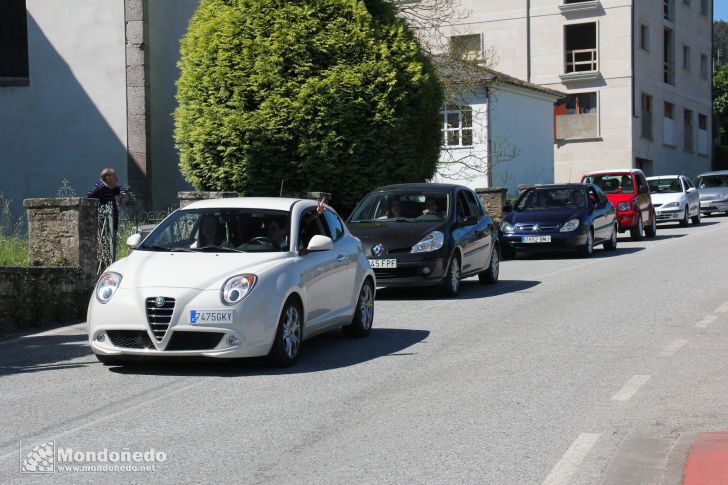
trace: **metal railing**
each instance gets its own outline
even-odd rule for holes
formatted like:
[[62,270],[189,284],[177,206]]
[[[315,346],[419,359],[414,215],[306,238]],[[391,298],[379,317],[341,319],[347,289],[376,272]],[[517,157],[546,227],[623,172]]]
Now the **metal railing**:
[[592,49],[583,49],[566,51],[566,73],[579,72],[592,72],[598,70],[598,61],[597,48]]

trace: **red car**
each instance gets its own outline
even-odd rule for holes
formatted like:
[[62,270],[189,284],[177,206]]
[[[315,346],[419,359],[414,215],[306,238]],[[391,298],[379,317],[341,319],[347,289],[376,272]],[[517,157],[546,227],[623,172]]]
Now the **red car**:
[[641,240],[643,236],[654,237],[657,229],[655,211],[651,198],[649,187],[644,173],[637,169],[621,169],[588,173],[582,177],[581,183],[591,183],[599,186],[610,201],[617,209],[617,219],[620,233],[629,230],[632,240]]

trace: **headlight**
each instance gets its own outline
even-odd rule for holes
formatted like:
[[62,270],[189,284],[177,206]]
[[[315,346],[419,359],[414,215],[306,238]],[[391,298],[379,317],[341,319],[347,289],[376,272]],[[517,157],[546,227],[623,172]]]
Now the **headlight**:
[[435,251],[439,249],[443,246],[444,242],[444,234],[439,231],[433,231],[433,232],[424,237],[422,240],[412,247],[411,253],[419,253]]
[[572,219],[568,221],[561,227],[560,232],[570,232],[575,230],[579,227],[580,223],[580,219]]
[[97,283],[95,293],[98,301],[103,304],[107,303],[113,296],[121,283],[122,275],[115,272],[107,272],[102,274]]
[[617,206],[617,210],[621,212],[628,211],[631,209],[631,204],[628,202],[619,202]]
[[721,193],[723,194],[718,194],[715,198],[715,200],[727,200],[728,198],[728,193]]
[[671,202],[661,207],[664,209],[672,208],[676,208],[680,206],[679,202]]
[[514,230],[513,226],[509,223],[505,221],[504,220],[501,224],[500,228],[502,233],[507,234],[513,234]]
[[235,305],[244,299],[250,292],[257,281],[257,276],[252,274],[245,274],[241,275],[235,276],[226,281],[221,290],[221,300],[226,305]]

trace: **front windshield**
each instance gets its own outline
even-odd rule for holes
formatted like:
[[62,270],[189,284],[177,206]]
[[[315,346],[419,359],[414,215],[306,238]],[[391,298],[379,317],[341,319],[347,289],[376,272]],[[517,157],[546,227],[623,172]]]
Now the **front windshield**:
[[606,194],[634,194],[635,192],[632,175],[630,174],[600,174],[598,175],[590,175],[585,177],[584,183],[591,183],[597,185]]
[[236,252],[272,252],[289,251],[289,212],[259,209],[210,208],[202,209],[179,210],[175,212],[155,229],[138,249],[154,251],[172,251],[195,252],[213,251]]
[[679,179],[673,177],[671,178],[662,178],[648,179],[649,189],[650,187],[650,192],[654,194],[659,193],[682,193],[682,185]]
[[713,175],[699,176],[697,179],[697,187],[702,189],[703,188],[715,188],[728,187],[728,174],[724,175]]
[[379,192],[371,193],[366,196],[352,215],[350,222],[355,223],[376,221],[380,222],[416,222],[445,220],[449,217],[451,204],[449,193],[432,191],[398,191],[396,192]]
[[537,188],[531,189],[521,196],[516,205],[516,210],[522,211],[529,210],[555,210],[567,208],[571,209],[580,208],[585,208],[587,204],[586,194],[583,188],[576,187],[572,188]]

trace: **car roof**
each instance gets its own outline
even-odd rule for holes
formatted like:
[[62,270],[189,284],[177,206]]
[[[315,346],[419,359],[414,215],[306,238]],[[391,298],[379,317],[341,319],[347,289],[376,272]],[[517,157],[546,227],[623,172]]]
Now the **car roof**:
[[653,176],[647,177],[647,180],[663,179],[668,178],[672,178],[687,177],[683,175],[660,175],[658,176]]
[[317,204],[316,200],[289,198],[265,197],[238,197],[234,198],[207,199],[194,202],[180,209],[182,210],[216,208],[235,208],[266,209],[284,211],[290,211],[293,205],[300,202],[312,206]]
[[471,190],[467,187],[456,184],[434,183],[407,183],[403,184],[398,184],[385,186],[377,188],[373,192],[387,191],[408,190],[430,191],[439,190],[445,190],[449,191],[458,188]]
[[535,188],[581,188],[590,186],[594,186],[594,184],[588,183],[566,183],[564,184],[537,184],[532,187],[528,187],[528,189]]
[[703,176],[720,175],[728,175],[728,170],[720,170],[718,171],[714,171],[702,173],[697,176],[701,177]]
[[586,176],[591,175],[610,174],[639,173],[644,175],[643,171],[639,169],[629,168],[623,169],[604,170],[589,172],[584,175]]

